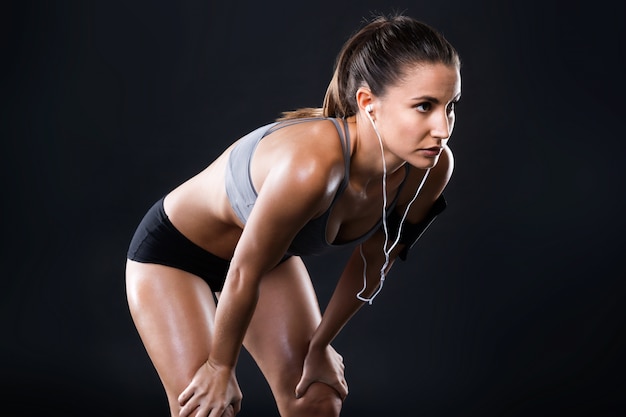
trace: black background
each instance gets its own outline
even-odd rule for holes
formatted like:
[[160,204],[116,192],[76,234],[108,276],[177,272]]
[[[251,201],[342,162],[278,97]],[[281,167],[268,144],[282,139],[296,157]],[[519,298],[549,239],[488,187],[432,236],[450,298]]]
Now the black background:
[[[342,416],[626,416],[626,359],[624,238],[624,79],[625,68],[624,4],[605,1],[588,2],[408,1],[284,2],[118,1],[9,2],[0,7],[2,54],[2,233],[0,305],[0,415],[15,416],[166,416],[168,410],[160,384],[128,316],[122,275],[127,245],[138,220],[155,199],[202,169],[233,140],[291,108],[320,105],[339,47],[371,12],[403,11],[440,29],[462,54],[463,95],[451,144],[456,156],[456,172],[446,192],[449,208],[422,239],[407,262],[397,265],[373,306],[365,306],[337,339],[334,346],[345,356],[351,391]],[[243,416],[276,416],[269,389],[245,353],[238,372],[244,395]],[[346,254],[306,259],[324,305]]]

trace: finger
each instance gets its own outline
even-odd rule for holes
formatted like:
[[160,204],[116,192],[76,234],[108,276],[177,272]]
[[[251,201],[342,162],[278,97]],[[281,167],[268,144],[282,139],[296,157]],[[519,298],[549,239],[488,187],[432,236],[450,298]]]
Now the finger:
[[338,354],[338,358],[337,356],[336,361],[342,368],[345,367],[345,363],[343,358],[342,356]]
[[318,381],[327,385],[336,391],[342,401],[344,401],[348,394],[348,388],[347,383],[345,379],[341,379],[333,383],[330,382]]
[[349,388],[347,383],[345,379],[342,381],[342,385],[343,389],[341,394],[342,396],[342,402],[348,396],[349,392]]
[[238,400],[232,404],[232,407],[234,411],[233,415],[237,414],[241,411],[242,401],[243,400]]
[[229,405],[225,410],[223,414],[222,413],[222,417],[234,417],[235,415],[236,414],[232,405]]
[[348,390],[347,385],[345,381],[341,381],[341,382],[333,384],[331,387],[336,390],[340,397],[342,401],[346,398],[348,394]]
[[186,404],[193,395],[194,391],[189,387],[188,387],[179,395],[178,400],[179,405],[182,407]]
[[302,377],[296,387],[295,392],[295,394],[296,398],[300,398],[305,394],[312,382],[312,381],[307,378]]
[[[208,417],[222,417],[225,411],[226,411],[226,407],[217,407],[210,410],[212,411],[208,414]],[[206,413],[205,414],[201,414],[201,415],[205,415]]]
[[179,413],[179,417],[188,417],[193,415],[197,415],[197,413],[193,413],[197,411],[198,407],[199,406],[192,403],[194,402],[188,402],[185,406],[180,409]]

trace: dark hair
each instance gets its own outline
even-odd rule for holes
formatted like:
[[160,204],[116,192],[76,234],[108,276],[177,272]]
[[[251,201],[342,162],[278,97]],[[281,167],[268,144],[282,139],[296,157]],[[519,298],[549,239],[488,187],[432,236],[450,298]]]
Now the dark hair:
[[460,58],[453,46],[438,32],[428,25],[407,16],[397,15],[392,17],[380,16],[375,18],[350,37],[341,50],[336,61],[334,74],[328,87],[322,108],[305,108],[290,112],[285,112],[280,120],[316,116],[345,118],[357,114],[356,91],[362,86],[367,86],[375,96],[384,96],[387,87],[401,81],[405,67],[418,63],[440,63],[451,66],[460,66]]

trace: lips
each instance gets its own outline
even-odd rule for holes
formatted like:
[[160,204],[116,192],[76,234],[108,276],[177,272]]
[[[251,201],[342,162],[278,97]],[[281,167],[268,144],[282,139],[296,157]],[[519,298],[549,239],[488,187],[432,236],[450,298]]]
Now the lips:
[[437,156],[441,153],[442,149],[442,147],[435,146],[433,147],[422,149],[422,153],[426,156],[433,157]]

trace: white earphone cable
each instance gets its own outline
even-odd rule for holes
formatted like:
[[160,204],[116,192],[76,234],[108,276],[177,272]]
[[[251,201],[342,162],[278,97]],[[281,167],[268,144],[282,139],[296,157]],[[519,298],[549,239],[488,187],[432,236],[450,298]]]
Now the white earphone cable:
[[425,174],[413,197],[408,204],[401,219],[397,236],[392,245],[388,249],[389,235],[386,212],[387,206],[387,198],[386,185],[387,169],[384,157],[384,149],[381,136],[373,119],[370,114],[370,110],[365,112],[370,121],[378,138],[380,147],[383,166],[382,189],[383,196],[382,217],[382,224],[385,237],[383,249],[385,260],[380,270],[380,278],[379,285],[376,291],[371,297],[367,298],[362,295],[367,290],[367,262],[363,253],[362,244],[359,247],[360,255],[364,264],[363,269],[363,288],[357,293],[356,297],[360,300],[372,304],[374,299],[382,290],[386,276],[386,270],[390,261],[390,254],[399,242],[403,225],[409,210],[414,201],[416,200],[430,172],[430,168],[426,170]]

